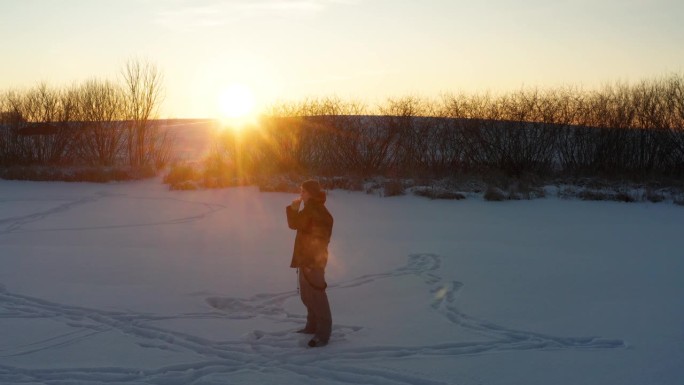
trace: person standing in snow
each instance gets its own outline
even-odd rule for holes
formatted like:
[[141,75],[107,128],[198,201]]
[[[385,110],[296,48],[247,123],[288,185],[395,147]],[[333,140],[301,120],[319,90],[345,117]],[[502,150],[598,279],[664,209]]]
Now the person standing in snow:
[[[332,235],[333,218],[325,206],[326,195],[317,180],[307,180],[301,186],[301,196],[286,207],[287,220],[289,228],[297,231],[295,239],[293,255],[290,267],[298,269],[298,276],[301,299],[307,310],[307,319],[305,327],[297,332],[315,335],[307,344],[311,347],[318,347],[327,345],[330,338],[332,326],[332,318],[326,290],[325,272],[328,256],[328,244]],[[302,202],[305,206],[300,210]]]

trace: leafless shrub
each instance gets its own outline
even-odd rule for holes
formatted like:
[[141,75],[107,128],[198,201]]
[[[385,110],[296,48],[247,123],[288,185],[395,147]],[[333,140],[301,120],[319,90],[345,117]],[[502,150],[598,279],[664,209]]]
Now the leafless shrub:
[[[115,83],[93,79],[66,88],[54,88],[42,82],[27,90],[10,90],[0,95],[0,164],[9,167],[20,165],[36,167],[36,173],[24,170],[27,175],[44,179],[42,168],[47,166],[63,168],[67,166],[76,171],[62,175],[56,172],[52,177],[63,181],[72,175],[74,179],[97,180],[117,180],[121,178],[136,178],[153,176],[156,170],[164,167],[171,159],[173,140],[155,124],[156,111],[161,101],[162,77],[154,65],[137,61],[130,61],[124,70],[125,92]],[[125,176],[118,171],[111,175],[110,170],[122,170],[125,163],[128,168]],[[79,177],[73,173],[83,173]]]
[[590,189],[581,191],[578,195],[579,199],[590,201],[606,201],[629,202],[636,202],[638,199],[632,194],[626,191],[611,191],[591,190]]
[[382,195],[383,191],[383,184],[376,181],[372,181],[374,182],[367,183],[365,187],[365,190],[366,194],[372,195],[380,193],[379,195]]
[[[327,178],[342,176],[359,179],[372,177],[437,179],[467,174],[484,175],[501,175],[520,181],[528,175],[565,178],[602,176],[615,179],[684,178],[684,76],[675,74],[633,84],[614,83],[589,91],[571,87],[548,89],[523,89],[505,94],[445,94],[436,100],[413,96],[389,99],[372,109],[363,103],[333,97],[278,104],[271,107],[268,118],[252,129],[240,133],[230,132],[217,139],[214,153],[206,160],[200,177],[205,185],[217,186],[243,184],[263,176],[288,175],[317,175]],[[62,90],[41,84],[24,91],[10,91],[0,94],[0,165],[30,164],[118,166],[125,163],[133,169],[163,169],[172,159],[173,141],[154,120],[163,96],[163,77],[157,66],[134,58],[126,64],[122,72],[123,85],[94,79]],[[514,189],[510,183],[494,185],[509,193],[509,198],[539,197],[539,190]]]
[[164,96],[163,85],[163,75],[157,66],[149,62],[138,59],[131,59],[125,64],[122,74],[124,84],[125,114],[127,121],[125,138],[129,160],[131,166],[149,165],[154,163],[163,164],[166,159],[164,155],[159,155],[159,151],[164,153],[169,146],[166,135],[160,138],[159,127],[154,121],[157,117],[159,107]]
[[264,192],[277,192],[296,193],[300,193],[300,184],[286,177],[281,176],[279,177],[262,178],[258,183],[259,191]]
[[356,177],[333,177],[331,178],[322,178],[321,181],[322,186],[326,189],[340,189],[352,191],[364,191],[364,183],[363,179]]
[[87,81],[72,91],[77,105],[76,119],[81,123],[79,129],[79,146],[75,150],[84,162],[107,166],[115,164],[122,158],[124,148],[125,126],[124,94],[122,89],[112,82],[92,79]]
[[198,172],[192,165],[184,163],[179,163],[171,166],[167,174],[163,177],[163,182],[172,186],[180,184],[185,182],[196,181],[198,178]]
[[[443,95],[436,101],[413,96],[389,99],[375,110],[370,110],[362,103],[344,101],[338,98],[308,99],[301,102],[276,105],[271,110],[272,117],[263,121],[260,128],[251,133],[242,135],[240,145],[243,150],[238,152],[234,143],[226,147],[225,156],[234,162],[234,167],[244,173],[262,175],[295,174],[299,175],[312,174],[328,177],[344,175],[365,178],[380,176],[395,178],[443,178],[468,173],[483,175],[500,173],[512,179],[524,179],[526,175],[552,176],[603,176],[617,178],[636,178],[648,175],[675,175],[684,163],[673,127],[681,127],[677,103],[669,100],[680,93],[680,76],[674,76],[673,80],[645,82],[632,86],[619,83],[588,92],[570,87],[543,90],[525,89],[504,95],[474,94]],[[499,187],[510,191],[510,197],[524,199],[543,196],[543,190],[512,190],[509,183]]]
[[384,182],[382,186],[383,190],[383,196],[388,197],[398,196],[405,195],[406,189],[403,184],[401,180],[389,180]]
[[591,190],[582,190],[578,195],[579,198],[583,200],[592,201],[605,201],[610,200],[610,196],[608,193],[599,191]]
[[624,191],[618,191],[612,198],[612,200],[622,202],[636,202],[637,198],[628,192]]
[[412,190],[415,195],[425,197],[432,199],[451,200],[460,200],[467,199],[465,195],[459,192],[451,191],[447,189],[442,188],[430,187],[419,187]]
[[523,180],[518,180],[511,184],[508,189],[509,195],[509,199],[516,200],[528,200],[542,198],[546,196],[544,189],[542,187],[531,184]]
[[73,131],[69,129],[67,122],[73,107],[68,95],[61,90],[49,87],[46,83],[40,83],[36,86],[24,91],[9,91],[4,94],[2,131],[3,163],[10,165],[45,164],[45,163],[60,164],[69,163],[69,145]]
[[499,188],[490,186],[485,192],[483,196],[484,199],[488,201],[503,201],[508,199],[510,197],[504,191]]
[[646,200],[653,203],[657,203],[661,202],[665,200],[665,196],[661,193],[653,190],[652,189],[648,189],[645,193],[645,200]]

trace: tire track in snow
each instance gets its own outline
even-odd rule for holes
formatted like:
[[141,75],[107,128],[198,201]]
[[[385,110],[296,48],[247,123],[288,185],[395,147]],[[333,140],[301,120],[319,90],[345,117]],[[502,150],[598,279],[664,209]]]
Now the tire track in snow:
[[[417,384],[436,385],[445,383],[408,373],[399,373],[392,369],[360,367],[354,365],[376,361],[418,357],[475,355],[509,351],[575,349],[611,349],[625,347],[624,341],[594,337],[561,337],[509,328],[470,316],[459,310],[456,303],[457,293],[465,285],[458,281],[447,281],[438,274],[443,257],[432,254],[414,254],[409,256],[406,265],[385,273],[366,275],[330,286],[333,291],[357,287],[380,280],[412,275],[422,279],[433,299],[429,305],[456,326],[487,336],[492,340],[475,342],[452,342],[419,346],[383,346],[357,347],[335,346],[335,341],[350,339],[364,327],[334,325],[332,346],[313,352],[302,347],[306,339],[292,333],[292,325],[302,323],[305,316],[287,313],[284,307],[286,300],[297,296],[296,292],[256,295],[247,299],[226,297],[208,297],[204,300],[215,310],[204,313],[190,313],[171,315],[115,312],[65,305],[8,292],[0,284],[0,318],[46,318],[63,322],[68,326],[90,332],[67,334],[18,347],[18,351],[3,351],[6,357],[33,353],[25,349],[47,350],[77,342],[98,333],[115,331],[132,337],[141,348],[189,352],[201,357],[200,362],[162,367],[153,370],[134,368],[97,368],[29,369],[0,365],[0,383],[40,382],[45,384],[71,382],[90,384],[155,384],[176,383],[193,384],[212,383],[214,376],[225,376],[239,371],[270,372],[300,376],[313,382],[322,377],[339,383],[390,384]],[[175,319],[246,319],[263,317],[289,326],[286,330],[269,332],[254,330],[242,339],[218,342],[152,325],[153,321]]]

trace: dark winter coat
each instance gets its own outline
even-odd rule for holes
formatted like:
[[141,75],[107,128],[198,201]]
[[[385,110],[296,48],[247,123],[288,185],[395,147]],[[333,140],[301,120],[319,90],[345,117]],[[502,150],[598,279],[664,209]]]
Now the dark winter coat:
[[328,244],[331,238],[333,223],[333,218],[327,209],[324,204],[326,198],[320,199],[308,199],[301,211],[296,211],[290,206],[286,207],[287,220],[289,228],[297,230],[291,264],[292,268],[308,267],[315,268],[325,268],[328,257]]

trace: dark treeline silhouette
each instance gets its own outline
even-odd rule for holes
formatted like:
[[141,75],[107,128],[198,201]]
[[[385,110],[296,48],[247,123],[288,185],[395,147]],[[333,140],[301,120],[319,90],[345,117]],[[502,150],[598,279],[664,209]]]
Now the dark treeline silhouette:
[[55,88],[43,83],[26,90],[11,90],[0,94],[0,166],[90,166],[103,167],[124,166],[137,169],[142,168],[159,169],[168,161],[171,149],[171,138],[161,131],[158,123],[154,120],[162,98],[162,75],[154,65],[133,58],[127,62],[123,70],[121,83],[92,79],[69,87]]
[[436,100],[411,97],[392,99],[372,111],[362,103],[345,101],[336,98],[314,99],[274,106],[258,128],[250,131],[226,131],[209,161],[216,172],[246,175],[268,175],[290,173],[327,176],[446,177],[461,174],[498,173],[514,177],[526,175],[641,179],[646,178],[684,178],[684,79],[680,74],[659,79],[642,81],[636,84],[614,84],[590,91],[569,87],[546,90],[530,89],[498,96],[487,94],[445,95]]
[[[632,83],[608,84],[595,90],[566,87],[547,89],[526,89],[504,94],[445,94],[435,100],[412,96],[392,99],[372,108],[363,103],[335,98],[311,99],[271,106],[257,127],[239,131],[226,130],[199,171],[204,179],[222,179],[216,185],[234,184],[234,180],[285,174],[336,176],[369,176],[438,178],[466,174],[502,174],[513,177],[529,175],[550,176],[628,178],[684,178],[684,76],[674,75]],[[171,156],[171,142],[154,118],[162,97],[162,76],[155,66],[131,59],[122,71],[122,83],[94,79],[66,88],[52,88],[43,83],[24,91],[11,90],[0,94],[0,166],[66,166],[81,165],[98,167],[163,168]]]

